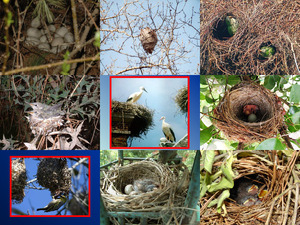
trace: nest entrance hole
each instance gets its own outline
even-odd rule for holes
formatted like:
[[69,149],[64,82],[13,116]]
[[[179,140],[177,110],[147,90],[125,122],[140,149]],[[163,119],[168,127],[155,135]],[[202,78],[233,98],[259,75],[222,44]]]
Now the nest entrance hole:
[[228,27],[225,20],[227,16],[229,16],[236,17],[233,14],[229,13],[222,16],[222,18],[220,20],[216,21],[214,25],[213,26],[213,37],[219,40],[227,40],[233,37],[234,35],[233,36],[229,34],[227,27]]
[[[270,47],[274,48],[275,52],[272,56],[273,58],[275,54],[276,54],[277,50],[275,46],[269,41],[268,42],[262,43],[259,48],[260,49],[264,47]],[[269,59],[262,56],[262,55],[258,53],[259,56],[258,57],[261,62],[263,62]]]

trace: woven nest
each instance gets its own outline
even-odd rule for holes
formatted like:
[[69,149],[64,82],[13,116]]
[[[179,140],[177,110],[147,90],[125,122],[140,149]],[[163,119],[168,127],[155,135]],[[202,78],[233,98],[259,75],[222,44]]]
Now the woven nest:
[[[201,48],[201,59],[200,66],[201,74],[227,74],[234,75],[253,74],[257,75],[264,74],[299,74],[295,61],[300,62],[300,40],[299,36],[300,28],[300,20],[298,14],[300,10],[300,0],[272,1],[262,1],[258,0],[248,1],[234,0],[230,1],[220,0],[201,0],[201,30],[200,34]],[[231,37],[224,33],[225,25],[225,17],[232,16],[237,19],[239,25],[235,34]],[[275,49],[275,54],[271,57],[266,59],[260,57],[259,49],[265,46],[273,46]]]
[[12,196],[11,196],[13,203],[17,203],[17,204],[22,202],[24,197],[25,197],[25,193],[24,190],[27,183],[26,180],[27,180],[27,176],[25,163],[24,158],[17,158],[19,159],[12,160],[11,177],[11,190]]
[[37,172],[37,180],[40,185],[50,190],[52,196],[57,195],[55,194],[63,192],[67,194],[68,194],[71,186],[71,173],[67,166],[67,162],[66,159],[62,158],[45,158],[40,161]]
[[[229,225],[243,224],[248,225],[248,224],[255,225],[272,224],[276,225],[283,224],[300,224],[300,205],[299,196],[297,196],[297,192],[299,193],[300,185],[296,183],[300,180],[300,171],[294,164],[300,163],[299,152],[294,152],[287,163],[282,161],[286,161],[286,156],[279,160],[278,152],[262,151],[249,152],[240,150],[239,156],[245,154],[233,162],[232,169],[237,176],[234,179],[234,188],[235,188],[237,180],[254,175],[262,181],[262,185],[267,189],[267,195],[263,198],[262,203],[250,206],[243,206],[238,204],[232,200],[232,196],[224,201],[226,208],[226,215],[218,213],[216,207],[208,207],[208,204],[215,199],[217,199],[222,192],[222,190],[215,193],[206,193],[205,196],[200,199],[200,211],[201,225],[220,225],[224,224]],[[224,158],[220,158],[212,165],[215,171],[223,162]],[[269,158],[276,158],[276,161],[271,159]],[[224,154],[226,158],[228,154]]]
[[[214,110],[214,114],[215,120],[213,121],[216,127],[218,127],[225,135],[228,140],[231,140],[246,143],[260,142],[266,139],[273,137],[277,133],[278,129],[282,126],[284,117],[284,110],[281,102],[277,96],[264,87],[252,82],[245,81],[232,87],[230,91],[227,91],[218,105]],[[247,121],[247,117],[243,113],[243,109],[245,105],[256,105],[259,109],[257,113],[257,122],[251,123]]]
[[[112,126],[115,126],[114,129],[119,129],[121,130],[125,128],[128,129],[131,133],[130,132],[130,137],[141,137],[141,135],[145,135],[148,131],[153,125],[153,111],[148,109],[144,106],[137,104],[133,104],[122,102],[116,101],[112,101],[111,104],[111,117],[115,117],[119,116],[123,118],[119,124],[116,124],[113,122]],[[134,117],[131,123],[129,124],[124,124],[123,120],[124,121],[126,116],[132,116]]]
[[179,108],[182,113],[187,113],[188,109],[188,90],[187,86],[182,88],[178,91],[178,92],[175,98],[175,101]]
[[[105,176],[101,182],[101,195],[108,211],[150,211],[154,212],[175,207],[183,207],[187,190],[189,179],[189,172],[186,166],[175,166],[171,169],[165,165],[152,161],[141,161],[121,167],[115,166],[106,173],[103,171]],[[124,194],[124,189],[126,185],[134,183],[132,182],[139,179],[151,179],[155,182],[160,184],[159,188],[153,191],[136,195],[128,195]]]

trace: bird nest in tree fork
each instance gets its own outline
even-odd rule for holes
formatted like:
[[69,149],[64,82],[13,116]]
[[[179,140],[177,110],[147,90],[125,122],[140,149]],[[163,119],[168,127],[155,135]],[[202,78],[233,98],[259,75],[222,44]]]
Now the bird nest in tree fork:
[[178,106],[180,110],[180,112],[185,113],[189,112],[188,111],[188,90],[187,86],[182,88],[178,91],[178,92],[175,98],[175,101]]
[[137,104],[128,103],[116,101],[111,101],[111,107],[112,131],[130,131],[129,137],[139,137],[143,134],[146,134],[149,129],[153,126],[153,111],[148,109],[144,106]]
[[[260,142],[264,140],[275,136],[277,132],[282,126],[285,112],[283,108],[282,103],[276,95],[264,87],[252,82],[246,81],[236,85],[226,92],[224,96],[217,106],[213,111],[214,115],[214,119],[213,121],[216,127],[220,129],[225,135],[228,140],[231,140],[246,143]],[[255,122],[248,122],[248,118],[244,113],[244,107],[248,105],[254,105],[258,107],[256,114],[257,118]]]
[[[104,175],[101,181],[101,195],[105,203],[107,210],[112,211],[162,211],[165,209],[169,209],[173,207],[183,207],[189,182],[189,173],[188,168],[184,165],[175,165],[171,167],[152,161],[142,161],[127,165],[122,167],[117,165],[113,167],[108,171],[102,171]],[[160,186],[152,191],[135,195],[127,195],[124,190],[126,185],[131,184],[136,180],[141,180],[144,179],[150,179]]]
[[[239,224],[263,225],[264,224],[300,224],[299,192],[300,187],[299,183],[300,175],[300,171],[295,164],[300,163],[299,152],[294,151],[291,157],[287,157],[284,155],[279,156],[279,152],[273,151],[252,151],[236,150],[237,158],[233,161],[232,168],[234,175],[234,186],[230,191],[230,197],[224,200],[225,207],[222,209],[222,213],[218,213],[216,206],[208,207],[211,202],[218,199],[222,193],[224,189],[222,189],[212,193],[206,192],[204,196],[200,198],[200,212],[201,224],[205,225],[218,224],[234,225]],[[244,205],[248,203],[245,201],[244,204],[238,202],[246,200],[249,193],[241,189],[245,186],[240,182],[246,182],[258,184],[259,190],[266,190],[264,197],[256,203],[250,206]],[[221,155],[216,156],[213,166],[212,176],[220,171],[220,166],[229,155],[226,153]],[[206,177],[205,171],[201,171],[201,177]],[[238,198],[233,194],[233,190],[239,193]],[[226,213],[224,210],[226,207]]]
[[[298,74],[297,63],[300,63],[300,40],[299,36],[300,30],[300,24],[299,15],[300,7],[299,0],[273,1],[262,1],[258,0],[248,1],[234,0],[230,1],[220,0],[201,0],[201,30],[200,35],[201,51],[201,64],[200,66],[201,74],[239,74],[254,74],[258,75],[263,74]],[[234,19],[238,25],[236,30],[230,34],[228,31],[229,27],[226,18],[228,17]],[[265,46],[273,48],[273,53],[266,57],[260,53]]]

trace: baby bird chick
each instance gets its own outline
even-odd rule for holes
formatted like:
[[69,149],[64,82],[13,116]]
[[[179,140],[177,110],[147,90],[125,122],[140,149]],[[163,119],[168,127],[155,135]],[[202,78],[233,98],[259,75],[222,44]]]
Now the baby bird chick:
[[256,114],[256,113],[258,110],[259,109],[258,106],[254,105],[245,105],[243,108],[243,113],[247,116],[249,116],[251,114]]

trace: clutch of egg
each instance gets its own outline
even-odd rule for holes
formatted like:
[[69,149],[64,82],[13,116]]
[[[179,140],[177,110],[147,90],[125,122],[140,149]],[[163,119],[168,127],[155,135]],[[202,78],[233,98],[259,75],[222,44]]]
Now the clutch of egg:
[[68,48],[68,46],[74,43],[74,37],[73,35],[66,27],[62,26],[57,29],[54,25],[48,25],[48,29],[40,28],[41,27],[41,23],[38,17],[37,17],[31,21],[31,27],[27,29],[27,33],[26,44],[38,47],[40,50],[53,53],[54,54],[58,53]]

